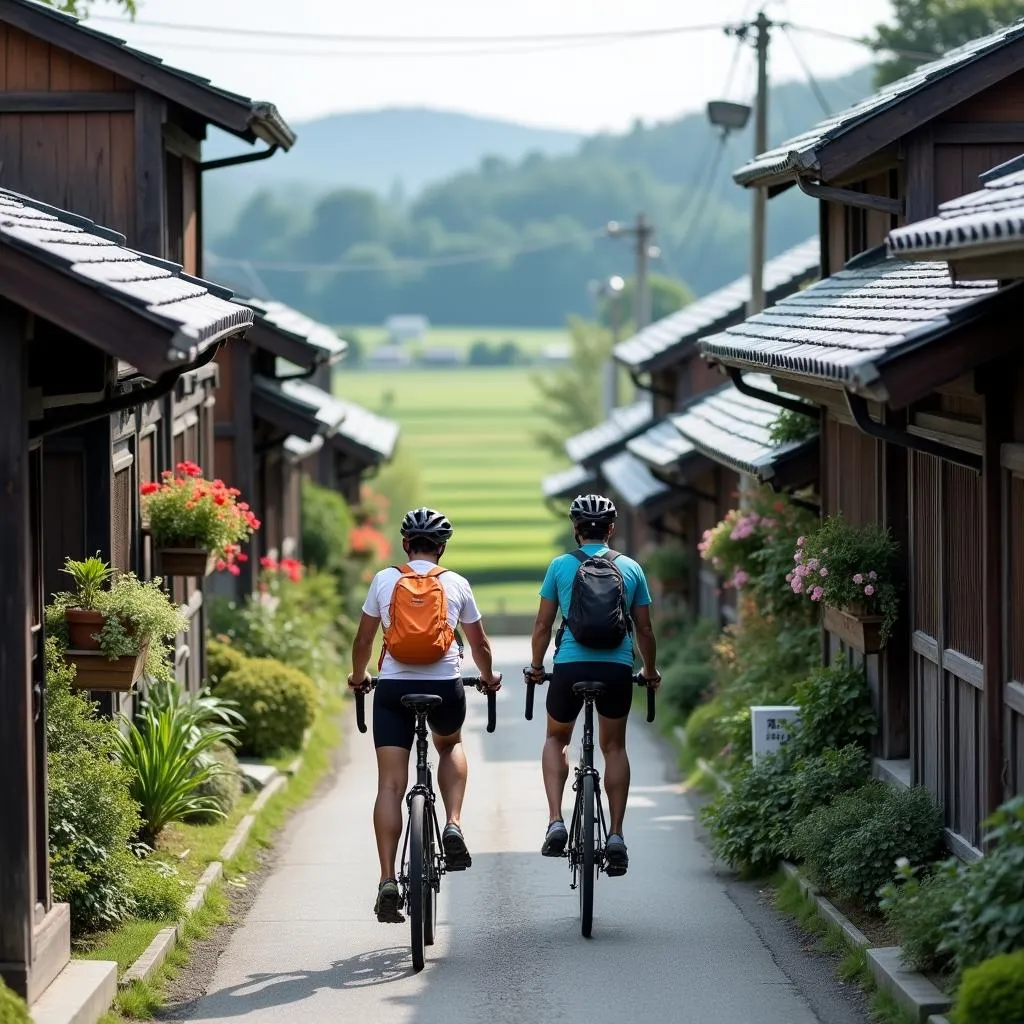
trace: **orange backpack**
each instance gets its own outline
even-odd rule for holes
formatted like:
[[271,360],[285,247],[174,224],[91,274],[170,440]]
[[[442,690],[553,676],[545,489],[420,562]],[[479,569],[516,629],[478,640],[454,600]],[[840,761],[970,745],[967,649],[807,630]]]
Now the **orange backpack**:
[[455,640],[454,630],[448,620],[447,597],[439,578],[447,569],[435,566],[422,576],[407,565],[398,568],[401,575],[396,583],[390,603],[390,624],[384,632],[384,644],[386,652],[399,662],[414,665],[435,663],[442,659]]

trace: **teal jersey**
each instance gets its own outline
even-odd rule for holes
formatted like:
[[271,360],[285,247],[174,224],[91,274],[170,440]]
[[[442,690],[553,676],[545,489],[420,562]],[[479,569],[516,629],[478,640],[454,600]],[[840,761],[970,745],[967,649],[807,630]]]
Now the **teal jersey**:
[[[619,646],[613,649],[594,649],[579,645],[566,626],[554,658],[556,664],[585,661],[620,663],[632,666],[634,662],[632,636],[627,635]],[[563,618],[568,614],[574,578],[581,564],[573,554],[562,554],[550,563],[540,590],[540,597],[556,602]],[[627,607],[631,613],[634,608],[652,604],[647,581],[642,567],[634,560],[622,554],[613,564],[621,574],[624,582]],[[608,550],[606,545],[598,543],[586,543],[580,549],[587,555],[602,554]]]

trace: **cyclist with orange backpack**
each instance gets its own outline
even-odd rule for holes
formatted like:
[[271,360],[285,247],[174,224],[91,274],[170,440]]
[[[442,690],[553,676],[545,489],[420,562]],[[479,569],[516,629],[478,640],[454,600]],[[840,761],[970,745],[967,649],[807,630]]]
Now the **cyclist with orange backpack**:
[[444,702],[427,715],[438,757],[437,781],[448,819],[441,837],[447,871],[470,868],[471,859],[459,821],[469,772],[460,735],[467,711],[460,666],[462,648],[457,631],[460,624],[486,689],[500,689],[501,675],[493,671],[491,648],[469,583],[464,577],[438,564],[454,531],[447,518],[434,510],[419,507],[406,514],[400,527],[408,563],[379,571],[371,583],[352,648],[352,672],[347,681],[353,691],[369,689],[368,667],[377,630],[383,625],[384,639],[373,706],[373,732],[378,768],[378,789],[373,816],[381,873],[374,911],[380,922],[401,923],[401,897],[394,870],[402,831],[402,801],[408,781],[409,758],[414,740],[414,715],[400,704],[406,694],[436,694]]

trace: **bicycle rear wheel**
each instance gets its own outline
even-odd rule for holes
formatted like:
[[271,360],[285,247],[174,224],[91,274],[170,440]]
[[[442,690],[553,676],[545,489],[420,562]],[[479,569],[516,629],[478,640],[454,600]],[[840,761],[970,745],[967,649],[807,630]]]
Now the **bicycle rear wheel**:
[[425,892],[429,887],[429,876],[425,869],[427,836],[423,833],[426,819],[426,797],[421,793],[415,793],[410,804],[410,835],[408,851],[408,876],[409,882],[408,903],[411,937],[411,947],[414,972],[424,968],[424,914]]
[[424,889],[423,908],[423,932],[425,945],[433,945],[435,936],[437,886],[439,878],[437,859],[436,836],[437,838],[436,821],[429,805],[425,805],[423,830],[425,838]]
[[582,855],[579,859],[580,870],[579,889],[581,929],[583,937],[590,937],[592,932],[594,888],[596,874],[595,861],[595,822],[596,814],[594,777],[588,774],[582,778],[582,828],[580,832],[582,847]]

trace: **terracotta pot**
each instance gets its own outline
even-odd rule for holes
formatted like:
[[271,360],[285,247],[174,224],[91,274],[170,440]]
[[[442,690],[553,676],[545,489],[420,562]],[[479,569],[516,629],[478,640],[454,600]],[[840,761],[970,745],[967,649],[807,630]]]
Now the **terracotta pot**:
[[216,562],[214,554],[204,547],[200,546],[198,541],[185,541],[178,542],[175,546],[160,547],[155,549],[155,574],[163,576],[179,576],[202,577],[212,572]]
[[80,690],[122,692],[130,691],[143,672],[149,645],[148,640],[142,647],[137,655],[126,655],[110,660],[101,651],[69,650],[66,654],[66,659],[77,667],[73,686]]
[[98,634],[105,624],[107,616],[100,612],[78,608],[68,608],[65,612],[65,619],[68,627],[69,647],[74,650],[91,651],[98,651],[100,646],[98,640],[94,639],[94,634]]
[[884,646],[880,639],[881,629],[884,617],[880,615],[869,615],[853,611],[854,606],[840,609],[825,605],[823,609],[823,624],[826,630],[836,635],[848,646],[864,654],[878,653]]

